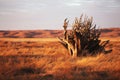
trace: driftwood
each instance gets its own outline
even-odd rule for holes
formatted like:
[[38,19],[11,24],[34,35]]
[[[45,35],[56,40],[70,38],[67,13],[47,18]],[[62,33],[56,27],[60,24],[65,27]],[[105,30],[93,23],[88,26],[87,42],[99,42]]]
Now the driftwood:
[[64,26],[63,24],[64,32],[64,36],[63,38],[59,37],[59,38],[61,42],[68,50],[71,56],[75,57],[77,56],[86,55],[86,52],[88,55],[88,53],[92,55],[93,54],[99,53],[102,52],[106,52],[105,50],[105,46],[110,42],[108,41],[101,42],[101,40],[99,40],[100,34],[101,34],[101,30],[100,29],[96,29],[96,25],[93,25],[93,20],[92,16],[91,18],[88,18],[86,15],[83,21],[82,19],[83,15],[80,15],[82,16],[78,19],[79,18],[75,18],[74,25],[73,23],[72,30],[67,30],[68,25],[69,21],[68,22],[67,17],[64,21]]

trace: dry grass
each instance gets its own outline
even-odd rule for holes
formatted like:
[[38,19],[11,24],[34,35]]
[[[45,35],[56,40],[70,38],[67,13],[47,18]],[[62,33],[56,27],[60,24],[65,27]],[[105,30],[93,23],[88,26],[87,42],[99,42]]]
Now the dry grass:
[[113,50],[111,53],[107,54],[100,54],[96,56],[81,57],[75,58],[71,58],[68,53],[66,49],[56,40],[50,41],[46,39],[40,40],[39,39],[34,41],[35,40],[29,40],[31,41],[26,40],[20,41],[20,38],[19,40],[13,39],[15,41],[9,40],[11,39],[6,40],[0,39],[0,80],[120,80],[120,41],[115,41],[115,39],[112,41],[110,43],[107,47],[108,48],[112,48]]

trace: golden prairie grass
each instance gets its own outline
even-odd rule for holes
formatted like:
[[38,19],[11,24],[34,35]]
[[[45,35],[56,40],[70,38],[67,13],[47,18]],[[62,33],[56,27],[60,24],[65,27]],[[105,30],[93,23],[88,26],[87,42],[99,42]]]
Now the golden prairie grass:
[[71,58],[68,53],[66,49],[57,41],[51,40],[52,41],[47,40],[46,42],[46,39],[42,41],[38,40],[39,41],[30,40],[32,41],[25,40],[21,41],[14,39],[13,41],[9,39],[7,40],[0,40],[0,80],[119,80],[120,78],[120,70],[119,65],[120,67],[120,41],[111,41],[109,45],[107,45],[107,48],[112,48],[113,50],[111,53],[107,54],[99,54],[95,56],[79,57],[75,58]]

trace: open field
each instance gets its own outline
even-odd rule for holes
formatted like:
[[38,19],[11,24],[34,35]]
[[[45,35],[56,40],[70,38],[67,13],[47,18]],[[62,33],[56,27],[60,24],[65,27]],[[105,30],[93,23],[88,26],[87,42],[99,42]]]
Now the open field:
[[[37,42],[35,41],[40,42],[47,42],[45,41],[50,42],[59,42],[59,39],[57,38],[0,38],[0,41],[10,41],[15,42],[19,42],[23,41],[21,42],[28,41],[32,41],[35,42],[33,41]],[[112,38],[103,37],[101,38],[100,39],[100,40],[105,41],[105,40],[116,41],[120,41],[120,37]]]
[[[8,31],[0,30],[0,38],[52,38],[59,37],[63,36],[63,30],[16,30]],[[102,34],[101,33],[101,37],[112,37],[113,38],[114,37],[115,38],[120,36],[120,28],[105,28],[101,30]]]
[[59,42],[57,38],[0,38],[0,80],[120,80],[120,38],[109,38],[105,37],[107,38],[102,38],[103,41],[107,39],[110,39],[111,41],[109,45],[107,45],[107,49],[111,49],[111,47],[113,51],[111,53],[107,54],[100,54],[95,56],[91,56],[74,58],[70,57],[67,51]]
[[20,30],[16,31],[0,31],[0,80],[120,80],[120,28],[110,28],[106,29],[102,29],[102,33],[101,37],[101,41],[110,40],[110,42],[106,47],[106,49],[110,49],[114,50],[110,53],[106,54],[101,53],[94,56],[87,56],[74,58],[70,56],[68,52],[64,47],[59,41],[57,37],[59,37],[63,36],[63,31],[61,30],[28,30],[24,31]]
[[0,38],[1,41],[6,41],[19,42],[23,42],[30,41],[37,42],[35,41],[40,42],[47,42],[45,41],[50,42],[55,42],[60,40],[57,38]]

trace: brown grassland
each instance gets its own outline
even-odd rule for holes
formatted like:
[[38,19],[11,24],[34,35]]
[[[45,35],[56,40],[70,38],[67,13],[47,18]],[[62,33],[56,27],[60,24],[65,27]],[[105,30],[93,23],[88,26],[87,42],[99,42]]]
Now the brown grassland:
[[110,42],[106,47],[106,49],[111,49],[114,50],[110,53],[106,54],[101,53],[94,56],[89,56],[73,58],[70,56],[68,52],[61,43],[60,44],[57,38],[0,38],[0,80],[120,80],[120,36],[112,38],[110,37],[103,37],[101,38],[103,41],[107,39],[111,41]]

